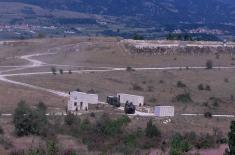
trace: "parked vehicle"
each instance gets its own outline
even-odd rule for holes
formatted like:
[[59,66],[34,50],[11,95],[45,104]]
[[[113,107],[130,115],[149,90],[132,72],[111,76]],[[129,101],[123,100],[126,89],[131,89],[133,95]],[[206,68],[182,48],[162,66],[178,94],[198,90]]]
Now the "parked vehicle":
[[126,102],[125,106],[125,110],[124,108],[126,114],[135,114],[135,109],[136,109],[132,102]]
[[115,107],[120,107],[121,105],[117,97],[113,96],[108,96],[107,99],[107,103],[114,106]]

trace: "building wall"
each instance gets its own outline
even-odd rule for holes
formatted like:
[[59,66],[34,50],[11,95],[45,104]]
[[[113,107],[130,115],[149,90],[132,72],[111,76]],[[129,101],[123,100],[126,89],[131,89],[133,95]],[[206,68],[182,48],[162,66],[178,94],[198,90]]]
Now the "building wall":
[[156,106],[155,109],[154,114],[158,117],[173,117],[174,115],[174,107],[172,106]]
[[88,94],[80,92],[74,91],[75,92],[70,92],[70,97],[68,103],[68,111],[73,111],[84,110],[88,110],[88,105],[91,104],[98,104],[98,95],[96,94]]
[[126,94],[118,93],[117,95],[118,99],[120,96],[120,103],[123,104],[125,104],[128,100],[128,102],[132,102],[134,104],[132,105],[139,106],[143,106],[144,104],[144,98],[145,97],[141,96]]

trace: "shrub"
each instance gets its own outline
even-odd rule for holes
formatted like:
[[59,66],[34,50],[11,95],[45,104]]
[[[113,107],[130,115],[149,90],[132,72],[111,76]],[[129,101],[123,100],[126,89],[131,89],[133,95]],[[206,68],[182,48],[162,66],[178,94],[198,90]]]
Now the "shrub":
[[205,112],[204,114],[205,118],[212,118],[212,116],[211,112]]
[[226,77],[224,80],[225,83],[228,83],[229,81],[228,77],[227,79]]
[[154,97],[151,97],[149,100],[149,102],[154,103],[158,100]]
[[210,91],[211,91],[211,87],[208,85],[206,85],[205,90]]
[[192,101],[191,96],[189,93],[184,93],[186,94],[180,94],[176,96],[176,100],[177,102],[181,102],[185,103],[190,102]]
[[71,69],[67,72],[70,74],[72,74],[72,70]]
[[154,91],[154,87],[152,86],[148,86],[148,92],[153,92]]
[[2,127],[0,125],[0,135],[5,133],[4,132],[4,131]]
[[232,121],[230,125],[230,130],[228,134],[228,138],[229,150],[226,152],[229,152],[230,155],[235,154],[235,121]]
[[20,136],[30,135],[31,134],[36,135],[40,135],[43,131],[45,128],[47,124],[47,118],[45,114],[45,112],[38,108],[34,110],[29,107],[24,101],[20,101],[22,102],[19,102],[16,109],[15,110],[13,118],[13,122],[15,126],[15,130],[17,135]]
[[48,155],[56,155],[59,151],[58,152],[58,147],[56,143],[57,142],[51,141],[50,140],[47,144],[47,151]]
[[130,71],[128,72],[133,71],[134,71],[136,70],[131,67],[129,65],[127,68],[126,66],[126,71]]
[[215,146],[216,142],[216,140],[214,136],[207,134],[205,135],[200,136],[195,146],[197,147],[195,148],[202,149],[207,149]]
[[187,152],[191,149],[191,145],[179,134],[177,134],[172,138],[170,148],[170,155],[181,155],[186,152]]
[[124,141],[124,144],[129,147],[136,148],[137,142],[137,136],[134,134],[129,134],[125,137]]
[[89,94],[93,94],[98,93],[93,89],[89,90],[86,92]]
[[12,147],[13,147],[12,142],[7,138],[1,135],[0,136],[0,145],[1,145],[6,149],[8,150],[9,149]]
[[177,83],[177,87],[181,88],[185,88],[186,86],[183,82],[179,81]]
[[51,71],[53,75],[57,75],[56,74],[57,71],[55,67],[51,67]]
[[129,117],[127,116],[123,116],[117,119],[113,120],[110,119],[108,115],[104,114],[97,123],[96,125],[96,129],[95,129],[97,134],[108,136],[114,136],[122,131],[123,130],[121,130],[123,126],[127,125],[130,121]]
[[96,116],[94,112],[93,111],[90,115],[91,117],[95,117]]
[[144,40],[144,37],[143,36],[136,33],[133,35],[133,40]]
[[143,91],[143,88],[137,84],[133,84],[133,86],[132,84],[133,90],[138,91]]
[[76,89],[77,92],[81,92],[81,89],[79,88]]
[[213,62],[211,60],[207,60],[206,65],[206,69],[212,69],[213,67]]
[[162,84],[164,83],[164,80],[160,80],[159,83]]
[[204,90],[204,88],[203,84],[199,84],[198,86],[198,90]]
[[160,136],[160,132],[158,128],[153,124],[152,119],[150,119],[147,124],[147,126],[145,130],[145,135],[150,138],[159,137]]
[[80,122],[80,119],[76,118],[78,117],[70,113],[67,113],[69,114],[65,116],[64,121],[66,125],[70,126],[74,124],[76,122]]
[[64,73],[63,69],[59,69],[60,74],[63,74]]
[[40,101],[37,105],[37,109],[44,113],[46,113],[47,109],[47,107],[44,102],[42,102]]

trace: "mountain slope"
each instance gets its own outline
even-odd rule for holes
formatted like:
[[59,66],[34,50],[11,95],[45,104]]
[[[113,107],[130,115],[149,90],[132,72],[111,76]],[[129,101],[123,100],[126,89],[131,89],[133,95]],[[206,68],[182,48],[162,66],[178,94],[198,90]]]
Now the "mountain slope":
[[55,0],[8,0],[6,1],[20,2],[30,4],[37,5],[44,8],[51,9],[57,9],[70,10],[78,12],[88,13],[120,17],[125,16],[136,18],[140,20],[148,20],[151,24],[152,22],[159,23],[166,23],[191,22],[203,22],[207,23],[230,22],[235,19],[234,16],[235,14],[234,9],[235,4],[234,0],[137,0],[139,1],[133,0]]

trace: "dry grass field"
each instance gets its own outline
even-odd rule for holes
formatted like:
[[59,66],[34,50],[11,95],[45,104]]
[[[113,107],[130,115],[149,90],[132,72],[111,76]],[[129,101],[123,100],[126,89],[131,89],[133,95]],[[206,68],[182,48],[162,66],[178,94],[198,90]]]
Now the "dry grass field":
[[[211,53],[207,54],[193,55],[185,54],[177,55],[157,55],[133,54],[121,43],[119,38],[87,38],[70,38],[31,40],[4,43],[0,45],[0,76],[15,81],[67,93],[78,88],[85,92],[92,90],[99,94],[99,101],[105,101],[107,96],[114,95],[119,92],[141,95],[145,96],[145,104],[150,106],[161,105],[170,105],[175,106],[176,114],[171,123],[163,124],[163,119],[155,119],[154,121],[165,135],[171,135],[176,132],[185,132],[194,131],[199,134],[202,133],[213,133],[214,129],[219,129],[226,135],[232,118],[216,118],[208,119],[203,116],[182,116],[179,114],[188,113],[199,113],[203,114],[208,111],[214,114],[234,114],[235,102],[235,74],[234,69],[201,69],[147,70],[125,71],[126,66],[145,68],[156,67],[202,67],[206,65],[207,60],[211,60],[214,66],[227,66],[232,67],[235,63],[235,56],[228,54],[220,54],[219,56]],[[6,82],[2,80],[0,82],[0,113],[12,113],[20,100],[24,100],[32,106],[36,105],[39,101],[43,101],[49,108],[64,111],[67,103],[67,98],[63,97],[41,90],[30,88],[24,86]],[[19,69],[21,65],[29,65],[28,61],[19,58],[20,56],[36,54],[39,53],[53,53],[55,54],[40,56],[34,56],[30,59],[40,60],[47,65],[36,66]],[[2,117],[0,121],[5,130],[12,141],[17,137],[12,136],[13,128],[10,117],[7,119]],[[134,117],[129,125],[130,130],[139,127],[144,128],[146,124],[145,118]],[[176,95],[189,93],[191,97],[192,101],[185,103],[176,100]],[[117,71],[93,72],[81,72],[84,70],[90,69],[94,70],[116,68],[121,66],[123,70]],[[67,73],[54,75],[50,73],[53,66],[64,71],[72,70],[72,74]],[[71,143],[71,145],[77,145],[77,143],[64,135],[59,135],[63,143]],[[29,137],[22,146],[29,146],[34,137]],[[38,73],[34,75],[16,75],[20,73]],[[18,148],[22,148],[16,144],[23,139],[18,139],[13,144]],[[0,154],[5,150],[0,144]],[[115,111],[111,111],[104,108],[103,110],[115,113]],[[37,72],[48,72],[43,75]],[[14,69],[8,66],[16,66]],[[7,74],[15,74],[8,77]],[[79,74],[75,71],[81,71]],[[85,148],[79,144],[83,149]]]

